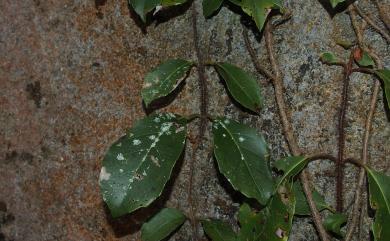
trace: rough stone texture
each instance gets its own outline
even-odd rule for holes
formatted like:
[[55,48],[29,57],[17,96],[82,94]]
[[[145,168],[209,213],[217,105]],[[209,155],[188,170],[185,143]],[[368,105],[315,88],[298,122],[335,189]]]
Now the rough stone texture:
[[[145,28],[128,7],[126,1],[84,0],[47,1],[35,0],[18,1],[2,0],[0,6],[0,240],[30,241],[43,240],[139,240],[139,225],[164,205],[188,210],[187,197],[188,162],[191,155],[191,143],[189,142],[185,157],[177,166],[177,174],[162,197],[150,207],[116,220],[111,218],[100,196],[97,180],[105,150],[138,119],[144,116],[140,95],[144,73],[163,60],[174,57],[194,59],[191,19],[191,12],[186,10],[188,5],[158,14],[155,21]],[[278,60],[284,73],[285,97],[290,109],[289,114],[301,147],[309,153],[320,151],[336,154],[337,116],[342,84],[340,80],[343,71],[338,67],[330,67],[320,63],[318,57],[321,52],[330,50],[347,59],[348,52],[335,44],[336,38],[355,39],[348,15],[341,12],[332,18],[327,1],[285,1],[294,14],[291,20],[277,29],[275,39]],[[214,70],[208,70],[208,87],[210,91],[210,112],[214,115],[226,115],[256,127],[265,135],[271,149],[273,160],[288,154],[274,101],[272,85],[255,71],[243,44],[241,19],[239,15],[224,7],[218,15],[207,21],[200,16],[199,21],[202,51],[211,59],[232,62],[255,74],[264,88],[265,104],[260,116],[253,116],[232,104]],[[232,190],[224,178],[216,175],[214,159],[209,155],[211,142],[208,134],[196,161],[195,197],[199,216],[222,218],[233,224],[236,210],[242,197]],[[366,75],[354,74],[351,81],[347,134],[347,156],[360,157],[361,143],[373,79]],[[370,162],[377,170],[387,170],[390,159],[390,129],[381,94],[375,117],[370,145]],[[183,114],[198,112],[198,88],[196,72],[192,71],[183,88],[171,105],[163,109]],[[333,204],[334,190],[333,164],[327,162],[314,162],[309,167],[317,189]],[[311,221],[307,218],[296,219],[291,240],[317,240]],[[377,33],[367,28],[365,32],[367,42],[374,47],[389,68],[390,62],[389,47]],[[347,166],[345,183],[348,211],[353,197],[356,168]],[[267,65],[263,39],[257,34],[256,40],[251,31],[251,38],[262,62]],[[190,227],[187,223],[169,240],[190,240]],[[366,11],[376,12],[368,1],[359,2]],[[367,240],[368,225],[364,225],[362,240]],[[192,135],[197,134],[194,122]]]

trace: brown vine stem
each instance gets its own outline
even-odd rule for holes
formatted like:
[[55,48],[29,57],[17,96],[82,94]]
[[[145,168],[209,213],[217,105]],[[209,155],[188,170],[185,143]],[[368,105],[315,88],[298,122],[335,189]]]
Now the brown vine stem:
[[382,21],[388,30],[390,30],[390,17],[387,13],[385,9],[386,8],[383,8],[380,4],[378,0],[374,0],[375,3],[378,10],[381,21]]
[[[274,55],[273,42],[272,26],[269,21],[266,24],[264,32],[265,35],[266,47],[269,57],[271,65],[275,75],[275,80],[273,81],[275,92],[275,96],[285,136],[290,149],[293,155],[300,155],[301,153],[300,149],[296,141],[293,131],[292,126],[287,117],[287,110],[285,102],[283,96],[283,86],[281,74],[279,67]],[[302,183],[303,189],[307,198],[308,203],[312,213],[313,219],[321,240],[324,241],[328,241],[330,240],[322,224],[322,220],[319,212],[313,199],[311,189],[308,178],[308,174],[306,170],[303,170],[300,177]]]
[[[362,199],[361,201],[362,191],[365,179],[365,169],[360,167],[360,171],[358,177],[358,181],[355,190],[356,190],[353,208],[350,219],[349,226],[346,233],[345,241],[349,241],[352,239],[358,220],[359,215],[361,212]],[[370,104],[367,117],[365,124],[365,130],[363,140],[361,163],[364,165],[366,165],[368,161],[368,150],[370,134],[371,130],[372,122],[376,107],[376,104],[380,87],[380,82],[376,81],[373,88]],[[383,68],[383,64],[377,55],[372,51],[364,45],[363,39],[363,35],[362,31],[359,26],[357,21],[355,9],[350,5],[348,9],[353,27],[357,36],[358,42],[359,47],[368,53],[374,60],[378,68]]]
[[352,50],[348,63],[345,65],[344,70],[343,85],[342,98],[338,124],[338,135],[339,133],[338,142],[338,160],[336,164],[336,210],[341,213],[343,210],[343,180],[344,174],[343,170],[344,164],[345,135],[346,118],[346,113],[348,105],[348,97],[349,79],[351,72],[354,59],[353,56],[353,52]]
[[377,25],[368,15],[364,14],[362,10],[355,4],[352,4],[353,7],[360,16],[376,31],[383,36],[383,37],[389,44],[390,40],[390,35],[384,30]]
[[207,125],[208,119],[207,109],[208,97],[208,93],[205,72],[205,68],[204,59],[199,44],[200,41],[197,24],[198,13],[196,7],[196,1],[194,1],[192,7],[192,18],[193,38],[195,49],[196,57],[198,62],[197,67],[198,76],[199,80],[200,94],[200,119],[199,130],[197,138],[194,143],[192,153],[190,165],[190,172],[188,190],[188,203],[190,207],[190,219],[192,228],[193,236],[193,240],[197,241],[199,240],[198,233],[198,222],[196,218],[196,205],[193,200],[193,183],[195,168],[196,153],[201,145]]

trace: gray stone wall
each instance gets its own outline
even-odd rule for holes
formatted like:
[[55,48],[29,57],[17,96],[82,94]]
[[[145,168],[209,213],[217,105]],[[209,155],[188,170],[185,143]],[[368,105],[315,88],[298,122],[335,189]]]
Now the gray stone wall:
[[[98,184],[98,177],[102,159],[109,146],[118,138],[138,119],[144,116],[140,94],[144,74],[163,60],[174,57],[195,59],[191,22],[191,13],[186,6],[171,11],[159,13],[151,24],[144,28],[125,1],[71,0],[57,1],[27,0],[21,1],[1,0],[0,8],[0,240],[28,241],[51,240],[139,240],[139,226],[163,205],[188,210],[187,197],[188,164],[192,150],[190,141],[183,159],[176,168],[177,173],[162,197],[149,208],[115,220],[111,218],[100,196]],[[337,154],[337,117],[340,100],[342,69],[321,64],[318,57],[321,52],[331,50],[346,59],[349,53],[334,43],[339,38],[355,40],[348,14],[342,13],[332,16],[326,1],[288,1],[284,4],[293,11],[293,18],[275,31],[275,47],[284,78],[285,98],[290,109],[289,115],[301,148],[309,153],[320,151]],[[209,111],[211,115],[226,115],[255,127],[264,134],[270,146],[273,160],[287,155],[288,151],[281,129],[271,83],[256,72],[245,48],[241,33],[246,20],[224,6],[219,14],[208,20],[198,17],[202,50],[210,60],[228,61],[238,65],[257,76],[265,99],[265,105],[259,116],[249,114],[232,103],[219,78],[212,69],[207,70],[207,81],[210,94]],[[224,178],[216,173],[216,165],[210,153],[211,139],[208,133],[196,160],[194,195],[199,217],[217,217],[235,224],[234,217],[242,197],[231,188]],[[368,75],[352,74],[346,142],[346,155],[359,158],[366,115],[374,79]],[[390,132],[389,117],[385,114],[383,96],[380,94],[370,141],[370,164],[379,170],[388,170],[390,158]],[[196,72],[192,71],[182,90],[170,105],[162,109],[182,114],[198,113],[199,92]],[[334,165],[329,162],[316,162],[309,165],[312,181],[329,203],[334,204]],[[368,28],[365,32],[365,39],[383,59],[386,66],[390,67],[389,47],[380,35]],[[291,241],[318,239],[309,218],[296,219]],[[345,205],[350,211],[357,169],[347,165],[345,178],[346,200]],[[268,66],[264,42],[259,33],[249,32],[261,62]],[[190,240],[190,226],[187,222],[170,240]],[[358,2],[366,12],[375,13],[375,9],[368,0]],[[355,240],[367,240],[369,219],[365,219],[361,238]],[[193,123],[191,135],[196,136],[196,123]],[[390,6],[387,0],[382,5]],[[200,11],[200,2],[196,2]]]

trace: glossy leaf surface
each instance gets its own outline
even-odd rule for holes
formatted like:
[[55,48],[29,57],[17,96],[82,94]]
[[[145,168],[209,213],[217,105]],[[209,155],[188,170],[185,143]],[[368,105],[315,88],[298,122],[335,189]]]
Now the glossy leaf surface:
[[254,77],[243,70],[231,64],[227,63],[217,63],[215,66],[217,71],[225,81],[228,89],[233,98],[244,107],[249,109],[255,112],[259,112],[262,104],[262,100],[261,91],[259,85]]
[[374,237],[376,241],[381,241],[390,240],[390,232],[388,227],[390,219],[390,177],[382,173],[366,168],[367,172],[369,185],[370,205],[372,208],[376,210],[374,222],[372,228]]
[[239,191],[243,194],[248,197],[257,199],[262,204],[266,204],[272,193],[273,189],[273,180],[268,166],[269,156],[267,145],[262,135],[258,134],[256,130],[232,120],[221,118],[215,120],[213,125],[214,145],[214,153],[221,173],[225,176],[235,189]]
[[307,160],[306,157],[302,156],[290,156],[285,158],[278,160],[274,163],[275,169],[276,167],[279,171],[283,171],[284,175],[280,179],[278,183],[278,186],[282,183],[287,180],[289,180],[301,172],[307,164]]
[[133,128],[110,147],[104,159],[99,179],[102,195],[110,210],[112,215],[115,217],[131,212],[141,207],[146,207],[160,195],[163,190],[164,186],[169,179],[174,166],[181,154],[185,145],[186,125],[186,120],[173,114],[168,113],[166,114],[152,115],[137,122]]
[[236,235],[232,229],[229,224],[226,223],[219,220],[203,220],[202,223],[203,228],[208,237],[213,241],[236,241]]
[[129,0],[130,5],[131,5],[135,12],[139,15],[143,22],[146,22],[146,14],[151,11],[160,4],[161,0]]
[[344,2],[346,0],[330,0],[331,6],[334,8],[340,3]]
[[376,71],[376,74],[383,80],[384,86],[384,91],[387,102],[388,108],[390,108],[390,70],[385,68],[385,69],[380,70]]
[[141,232],[141,237],[142,241],[159,241],[165,238],[175,230],[181,225],[183,224],[186,218],[181,211],[171,208],[164,208],[151,219],[147,222],[142,225]]
[[[293,185],[293,191],[296,198],[296,202],[295,213],[297,215],[311,215],[310,207],[309,206],[304,192],[301,184],[299,181],[295,181]],[[325,209],[328,209],[333,211],[331,207],[326,203],[324,197],[314,189],[312,192],[313,199],[316,204],[318,210],[321,211]]]
[[262,1],[256,0],[242,0],[241,2],[241,6],[244,12],[246,13],[253,18],[259,30],[261,31],[264,26],[264,24],[269,13],[270,13],[271,9],[278,9],[282,8],[282,1],[278,0],[260,0]]
[[172,92],[180,83],[186,76],[188,72],[192,65],[192,63],[188,61],[180,59],[172,59],[174,60],[169,60],[159,65],[146,75],[144,82],[143,88],[141,94],[146,106],[148,106],[153,101],[159,98],[166,96]]
[[203,10],[203,14],[206,18],[209,17],[217,11],[221,6],[223,2],[223,0],[203,0],[202,4]]
[[324,228],[339,237],[342,237],[343,235],[341,232],[341,227],[347,222],[347,218],[346,215],[338,213],[334,213],[327,216],[324,221]]

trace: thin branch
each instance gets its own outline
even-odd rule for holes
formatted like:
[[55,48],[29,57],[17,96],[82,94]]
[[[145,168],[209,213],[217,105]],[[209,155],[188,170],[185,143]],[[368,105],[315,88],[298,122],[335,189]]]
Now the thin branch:
[[[287,111],[283,96],[283,87],[281,75],[281,72],[278,65],[274,55],[272,27],[270,23],[271,22],[267,22],[264,30],[265,36],[266,46],[269,57],[275,76],[275,80],[273,81],[275,92],[275,96],[278,107],[281,120],[285,136],[288,144],[293,155],[297,155],[301,154],[300,149],[296,141],[291,124],[288,119],[286,111]],[[324,241],[329,241],[329,238],[322,224],[322,220],[319,212],[313,199],[311,189],[308,178],[308,174],[306,170],[303,170],[300,177],[302,183],[303,189],[307,198],[308,203],[312,213],[313,219],[321,240]]]
[[[367,117],[365,124],[365,130],[363,140],[362,156],[361,160],[363,165],[366,165],[368,161],[368,150],[370,134],[371,130],[372,122],[376,107],[376,104],[379,92],[380,86],[380,82],[376,81],[374,85]],[[345,241],[350,241],[354,235],[354,231],[358,222],[358,216],[361,211],[362,195],[362,188],[364,184],[365,178],[365,169],[361,167],[358,177],[358,181],[356,187],[355,200],[353,208],[351,215],[351,220],[346,234]],[[348,8],[352,23],[357,36],[358,36],[358,42],[359,46],[371,56],[374,60],[378,68],[382,68],[383,64],[376,54],[364,45],[363,40],[363,36],[362,31],[357,24],[356,15],[354,8],[350,5]]]
[[350,71],[352,72],[356,72],[370,74],[376,74],[374,69],[366,68],[358,67],[360,68],[354,68]]
[[389,43],[390,41],[390,35],[384,30],[377,25],[368,15],[364,14],[360,8],[355,4],[352,4],[352,5],[356,11],[370,26],[380,34],[382,35],[385,40]]
[[243,29],[242,34],[244,39],[245,45],[247,49],[253,63],[257,71],[264,75],[269,79],[273,81],[275,80],[275,77],[272,72],[266,69],[265,66],[262,65],[256,56],[255,50],[253,48],[250,42],[247,29]]
[[374,0],[375,3],[377,7],[379,14],[379,16],[381,20],[384,24],[389,31],[390,29],[390,17],[387,13],[385,9],[381,6],[380,5],[378,0]]
[[196,2],[194,2],[192,6],[192,19],[193,37],[196,55],[198,63],[197,65],[197,69],[199,81],[199,86],[201,91],[200,98],[200,117],[199,132],[193,148],[193,150],[190,165],[190,172],[188,190],[188,201],[190,208],[190,219],[192,227],[193,237],[195,241],[199,241],[198,232],[198,222],[196,218],[196,206],[193,201],[192,193],[193,189],[193,183],[195,168],[196,153],[201,145],[207,125],[208,118],[207,109],[208,97],[208,93],[205,72],[205,68],[204,59],[201,51],[197,23],[197,15]]

